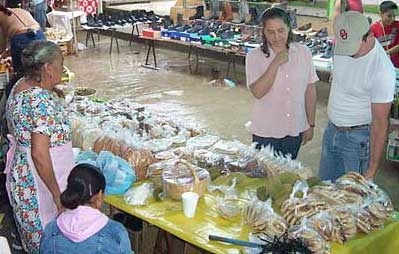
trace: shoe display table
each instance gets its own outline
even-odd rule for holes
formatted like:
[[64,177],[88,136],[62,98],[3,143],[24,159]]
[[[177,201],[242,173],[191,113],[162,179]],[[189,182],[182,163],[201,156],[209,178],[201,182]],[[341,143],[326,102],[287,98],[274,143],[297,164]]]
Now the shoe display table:
[[[169,44],[174,44],[186,46],[188,50],[188,57],[190,72],[193,73],[197,72],[199,65],[200,61],[199,56],[201,52],[215,53],[219,53],[225,55],[224,59],[228,60],[227,61],[227,66],[225,78],[227,78],[230,76],[231,68],[232,66],[233,76],[235,79],[237,72],[236,65],[236,59],[244,59],[246,55],[244,52],[220,47],[203,45],[198,43],[192,42],[188,42],[179,40],[159,38],[155,38],[143,36],[139,36],[139,39],[144,40],[147,44],[147,52],[145,60],[145,63],[142,64],[143,67],[155,70],[160,70],[157,64],[156,43],[157,42]],[[319,56],[314,56],[313,59],[314,64],[317,71],[326,72],[331,72],[332,66],[332,58],[324,59]],[[194,56],[194,63],[192,63],[192,56]],[[150,62],[152,56],[153,61],[151,64]]]
[[[171,44],[176,44],[186,46],[188,49],[188,62],[191,73],[197,72],[200,60],[199,57],[199,53],[208,51],[215,53],[220,53],[225,55],[227,60],[227,67],[226,76],[227,78],[230,74],[231,65],[233,69],[233,75],[236,76],[236,57],[240,57],[245,58],[245,54],[230,49],[211,46],[206,46],[196,43],[170,39],[156,38],[149,37],[143,36],[139,36],[139,39],[146,41],[147,45],[147,52],[145,60],[145,63],[142,64],[142,68],[143,67],[155,70],[159,70],[157,63],[156,47],[155,49],[156,42],[159,42]],[[194,62],[195,70],[192,69],[193,66],[191,57],[194,55]],[[152,53],[153,63],[149,62]]]

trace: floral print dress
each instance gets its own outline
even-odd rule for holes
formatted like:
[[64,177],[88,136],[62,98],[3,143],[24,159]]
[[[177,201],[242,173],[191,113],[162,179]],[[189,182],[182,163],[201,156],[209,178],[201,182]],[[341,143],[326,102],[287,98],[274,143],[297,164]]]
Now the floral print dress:
[[[30,165],[27,151],[31,150],[31,133],[38,133],[46,135],[50,137],[50,148],[61,146],[71,141],[70,126],[65,110],[60,102],[50,91],[37,87],[32,87],[16,94],[12,91],[7,102],[6,111],[6,116],[10,133],[15,137],[17,146],[14,157],[12,161],[12,167],[7,177],[9,186],[9,191],[10,201],[13,208],[15,219],[24,249],[30,253],[36,254],[40,252],[40,240],[43,233],[44,227],[40,218],[38,192],[37,185],[32,168]],[[14,88],[18,86],[18,82]]]

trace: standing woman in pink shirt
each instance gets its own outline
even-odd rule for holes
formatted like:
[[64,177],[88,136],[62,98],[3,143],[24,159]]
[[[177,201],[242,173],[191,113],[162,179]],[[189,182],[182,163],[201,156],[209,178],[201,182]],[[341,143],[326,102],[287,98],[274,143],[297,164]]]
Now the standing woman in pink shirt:
[[269,145],[273,147],[276,152],[296,158],[301,145],[313,139],[313,131],[315,123],[316,90],[314,84],[318,79],[312,60],[311,52],[306,46],[293,42],[289,15],[282,8],[274,7],[266,10],[262,16],[261,21],[263,29],[263,43],[261,47],[253,50],[246,56],[246,74],[247,86],[255,98],[252,114],[251,132],[253,136],[253,142],[257,142],[257,149]]

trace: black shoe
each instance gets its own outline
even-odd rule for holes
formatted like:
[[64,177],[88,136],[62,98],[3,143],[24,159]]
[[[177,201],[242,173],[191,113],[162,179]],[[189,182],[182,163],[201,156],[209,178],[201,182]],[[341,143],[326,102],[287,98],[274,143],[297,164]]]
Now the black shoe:
[[229,39],[233,39],[234,37],[234,32],[230,30],[228,30],[226,31],[220,35],[221,39],[227,40]]
[[319,38],[323,38],[328,36],[327,28],[326,27],[321,29],[316,33],[316,34],[315,36]]
[[197,6],[196,8],[196,12],[193,16],[189,17],[189,20],[201,19],[204,15],[204,6],[200,5],[202,6]]
[[312,28],[312,24],[310,23],[308,23],[304,25],[299,27],[298,30],[301,31],[310,31]]
[[179,27],[175,29],[176,31],[181,32],[185,32],[191,28],[191,26],[189,25],[185,25],[180,27]]
[[327,43],[328,45],[324,53],[321,57],[321,58],[328,59],[332,57],[333,50],[332,43],[330,42]]
[[209,27],[207,26],[206,25],[203,29],[198,32],[198,35],[203,35],[201,36],[205,35],[209,35],[210,31]]

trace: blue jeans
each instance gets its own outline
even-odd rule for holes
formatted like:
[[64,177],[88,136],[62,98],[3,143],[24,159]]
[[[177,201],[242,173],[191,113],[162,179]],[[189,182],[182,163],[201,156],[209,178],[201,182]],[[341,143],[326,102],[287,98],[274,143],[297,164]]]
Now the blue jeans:
[[32,11],[33,16],[34,18],[39,24],[42,30],[45,31],[46,27],[46,15],[47,5],[47,1],[44,1],[40,3],[33,6]]
[[362,174],[367,170],[369,162],[370,140],[370,134],[369,127],[366,126],[361,128],[347,131],[339,131],[330,121],[324,134],[323,140],[319,174],[319,178],[322,180],[329,180],[334,181],[341,176],[350,171],[354,171]]
[[296,159],[303,139],[303,133],[299,134],[301,135],[295,136],[287,136],[283,138],[276,138],[262,137],[255,135],[253,135],[253,142],[257,142],[256,149],[261,149],[261,148],[269,145],[272,146],[276,153],[276,154],[281,153],[285,156],[289,155],[290,154],[292,159]]
[[31,42],[37,40],[46,40],[46,38],[43,32],[42,31],[39,31],[35,32],[28,32],[21,34],[16,35],[11,38],[11,55],[13,63],[13,67],[15,71],[21,73],[22,71],[22,66],[21,55],[24,48]]

